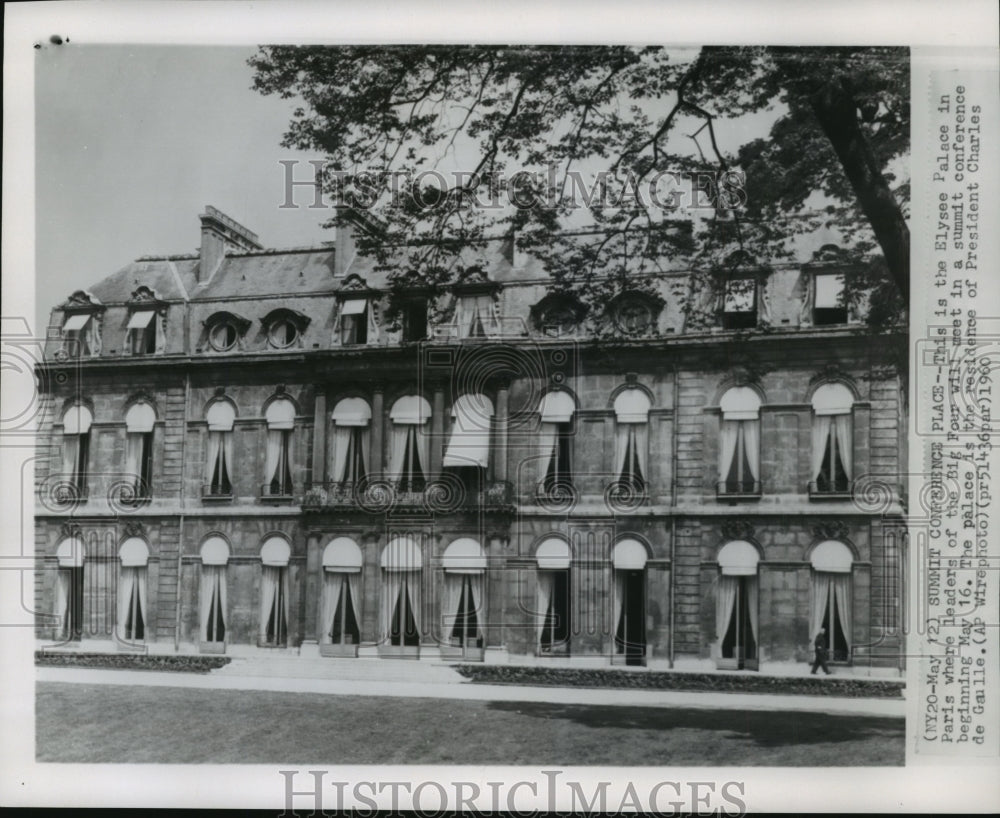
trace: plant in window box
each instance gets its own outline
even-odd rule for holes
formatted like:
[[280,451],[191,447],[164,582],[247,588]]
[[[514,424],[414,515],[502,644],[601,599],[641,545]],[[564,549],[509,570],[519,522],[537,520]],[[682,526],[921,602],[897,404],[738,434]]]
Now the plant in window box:
[[303,505],[310,506],[319,506],[326,505],[328,501],[328,495],[326,490],[321,487],[311,487],[305,494],[303,501]]

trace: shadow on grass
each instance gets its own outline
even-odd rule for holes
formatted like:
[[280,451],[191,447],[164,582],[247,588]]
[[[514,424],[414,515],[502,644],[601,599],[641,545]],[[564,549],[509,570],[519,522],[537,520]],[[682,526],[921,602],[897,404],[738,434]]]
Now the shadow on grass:
[[776,748],[792,745],[836,743],[872,739],[903,739],[906,722],[901,718],[835,715],[801,711],[749,711],[690,708],[661,708],[620,706],[602,707],[525,702],[499,701],[489,703],[489,709],[549,720],[569,721],[582,726],[599,729],[608,728],[665,731],[682,728],[717,731],[729,737],[750,740],[759,746]]

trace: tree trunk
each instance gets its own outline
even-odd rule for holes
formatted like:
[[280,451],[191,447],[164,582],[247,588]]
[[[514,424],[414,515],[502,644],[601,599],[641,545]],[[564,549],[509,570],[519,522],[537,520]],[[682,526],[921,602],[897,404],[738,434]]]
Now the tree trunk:
[[910,288],[909,253],[909,231],[901,210],[880,170],[879,165],[868,141],[859,124],[856,102],[840,80],[826,84],[810,97],[811,106],[825,134],[830,141],[850,183],[882,249],[890,273],[904,300],[908,305]]

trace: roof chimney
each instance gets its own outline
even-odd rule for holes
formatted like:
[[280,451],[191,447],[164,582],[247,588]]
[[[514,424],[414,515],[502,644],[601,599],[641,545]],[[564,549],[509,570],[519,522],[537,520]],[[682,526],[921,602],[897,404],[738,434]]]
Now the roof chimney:
[[249,230],[214,207],[207,205],[204,213],[200,214],[201,232],[200,261],[197,272],[197,280],[201,283],[208,281],[215,273],[227,253],[263,250],[257,234]]

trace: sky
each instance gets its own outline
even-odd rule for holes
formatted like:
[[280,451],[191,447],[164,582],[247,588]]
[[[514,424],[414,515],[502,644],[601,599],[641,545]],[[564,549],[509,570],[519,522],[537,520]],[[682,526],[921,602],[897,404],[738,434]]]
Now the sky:
[[[319,158],[279,147],[294,106],[292,102],[251,91],[252,71],[246,62],[256,48],[236,46],[79,46],[47,44],[36,51],[36,321],[39,328],[46,326],[50,309],[74,291],[94,284],[141,255],[195,252],[200,242],[199,214],[210,203],[257,233],[266,247],[315,245],[334,237],[319,225],[332,214],[303,206],[312,200],[305,189],[297,189],[301,209],[283,209],[285,172],[279,160]],[[308,176],[309,165],[302,165],[302,176]]]

